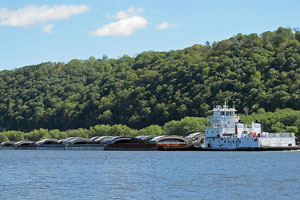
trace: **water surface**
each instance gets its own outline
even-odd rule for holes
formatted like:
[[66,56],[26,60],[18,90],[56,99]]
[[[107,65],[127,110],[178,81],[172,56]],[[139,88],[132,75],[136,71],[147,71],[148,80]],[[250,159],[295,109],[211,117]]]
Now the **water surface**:
[[152,151],[148,152],[112,151],[35,151],[1,150],[0,155],[0,199],[70,199],[74,200],[79,199],[300,199],[300,152],[162,152]]

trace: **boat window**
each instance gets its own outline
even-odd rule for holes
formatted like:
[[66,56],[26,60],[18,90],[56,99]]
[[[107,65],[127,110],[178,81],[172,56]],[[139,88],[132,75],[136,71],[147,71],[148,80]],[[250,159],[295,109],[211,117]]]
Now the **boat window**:
[[222,110],[221,115],[224,116],[224,112]]
[[226,140],[224,140],[224,143],[226,143]]

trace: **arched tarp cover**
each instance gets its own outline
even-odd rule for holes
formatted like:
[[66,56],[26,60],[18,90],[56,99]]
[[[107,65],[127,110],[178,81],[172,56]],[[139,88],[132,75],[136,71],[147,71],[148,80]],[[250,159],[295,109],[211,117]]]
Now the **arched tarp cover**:
[[137,138],[131,137],[117,137],[119,138],[115,138],[113,141],[113,144],[118,143],[144,143],[146,142],[142,140]]
[[74,139],[84,139],[81,137],[70,137],[66,138],[59,141],[63,144],[66,144],[70,141]]
[[201,137],[205,134],[201,132],[195,132],[197,133],[188,134],[190,135],[186,136],[186,138],[197,139],[199,137]]
[[39,146],[42,145],[55,144],[59,144],[62,142],[56,139],[45,139],[40,141],[39,141],[35,143],[35,144]]
[[18,147],[21,146],[30,146],[34,145],[34,142],[32,141],[18,141],[20,142],[16,142],[14,145]]
[[9,141],[5,141],[7,142],[2,142],[0,145],[1,147],[8,146],[14,146],[15,142]]
[[91,140],[83,138],[75,138],[73,139],[68,141],[69,146],[70,145],[81,144],[89,144],[93,143]]
[[99,143],[100,143],[104,140],[108,138],[112,138],[112,136],[101,136],[97,138],[93,141]]
[[113,139],[114,140],[120,136],[113,136],[115,137],[110,137],[104,138],[99,142],[102,144],[112,144],[113,143]]
[[193,133],[191,134],[186,137],[192,144],[192,145],[197,146],[200,144],[198,143],[203,143],[205,141],[205,137],[204,133],[200,132],[196,132],[198,133]]
[[136,136],[137,139],[140,139],[145,141],[149,141],[155,137],[156,136],[147,135],[145,136]]
[[93,136],[95,137],[91,137],[90,140],[93,141],[94,141],[100,137],[101,136]]
[[151,143],[156,143],[154,144],[163,143],[180,143],[189,144],[189,141],[185,138],[180,136],[176,136],[172,135],[174,136],[157,136],[153,138],[153,139],[148,142]]
[[128,143],[144,143],[146,142],[142,140],[137,138],[131,137],[115,136],[117,137],[113,137],[105,138],[99,143],[107,145],[107,144],[111,144]]

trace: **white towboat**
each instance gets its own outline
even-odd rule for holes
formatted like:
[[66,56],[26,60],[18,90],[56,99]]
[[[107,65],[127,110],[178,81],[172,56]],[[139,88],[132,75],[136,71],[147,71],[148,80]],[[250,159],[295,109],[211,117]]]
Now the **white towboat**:
[[223,107],[219,106],[213,109],[213,116],[209,117],[208,121],[210,126],[205,129],[205,144],[202,148],[206,150],[298,150],[299,148],[296,143],[297,138],[296,138],[294,133],[273,133],[263,132],[261,124],[257,122],[252,122],[251,126],[248,126],[241,122],[240,121],[235,109],[227,107],[226,102]]

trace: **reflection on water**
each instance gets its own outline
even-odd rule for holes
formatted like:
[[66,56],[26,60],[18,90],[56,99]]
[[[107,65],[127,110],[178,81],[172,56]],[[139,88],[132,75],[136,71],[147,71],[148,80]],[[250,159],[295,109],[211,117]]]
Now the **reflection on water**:
[[124,199],[255,199],[299,199],[300,183],[300,152],[154,152],[119,152],[95,151],[0,151],[0,191],[1,199]]

